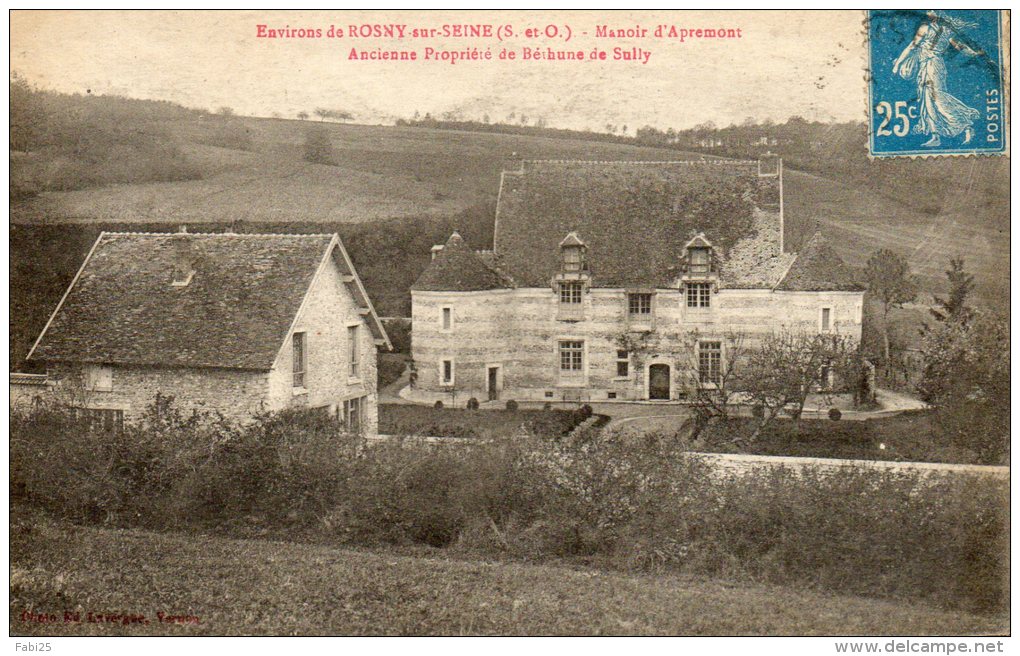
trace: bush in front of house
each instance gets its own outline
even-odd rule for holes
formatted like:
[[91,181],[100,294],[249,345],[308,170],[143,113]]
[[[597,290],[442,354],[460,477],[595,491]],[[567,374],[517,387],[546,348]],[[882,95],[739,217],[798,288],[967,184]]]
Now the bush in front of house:
[[506,409],[511,412],[516,412],[518,409],[518,402],[512,399],[508,399],[506,403]]
[[473,397],[468,400],[467,405],[467,410],[478,410],[480,405],[478,399]]
[[837,408],[830,408],[828,412],[828,416],[830,420],[837,421],[841,419],[842,415],[841,411]]
[[[167,402],[143,424],[107,434],[51,409],[11,420],[11,494],[13,503],[34,505],[81,522],[168,528],[215,528],[237,535],[262,535],[360,545],[400,544],[450,548],[497,558],[567,559],[597,567],[706,576],[798,586],[840,593],[904,598],[997,613],[1008,607],[1009,482],[962,474],[931,477],[909,472],[852,468],[837,471],[770,468],[719,478],[674,435],[619,436],[613,433],[548,440],[540,432],[450,447],[396,441],[369,445],[358,437],[341,435],[334,419],[310,411],[269,414],[244,427],[232,426],[217,418],[179,414]],[[474,418],[507,414],[448,410]]]
[[445,406],[444,405],[442,400],[436,400],[433,406],[436,409],[441,409]]

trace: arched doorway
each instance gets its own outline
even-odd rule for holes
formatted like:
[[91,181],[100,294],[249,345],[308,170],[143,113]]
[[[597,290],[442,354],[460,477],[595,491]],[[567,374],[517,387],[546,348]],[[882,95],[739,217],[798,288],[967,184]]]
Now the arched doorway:
[[670,400],[670,366],[667,364],[658,364],[650,364],[649,369],[648,394],[649,399]]

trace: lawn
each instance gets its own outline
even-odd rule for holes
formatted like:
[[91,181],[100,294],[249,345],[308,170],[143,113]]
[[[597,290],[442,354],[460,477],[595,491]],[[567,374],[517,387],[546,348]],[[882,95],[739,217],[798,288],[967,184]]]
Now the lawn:
[[823,419],[805,419],[798,423],[787,419],[775,420],[756,441],[738,446],[731,441],[734,434],[749,435],[753,428],[754,419],[741,417],[733,419],[729,430],[718,424],[707,428],[692,446],[694,450],[709,452],[789,456],[897,461],[912,461],[969,464],[991,464],[979,462],[976,454],[952,444],[934,429],[934,417],[931,411],[911,411],[892,417],[868,419],[861,421],[835,421]]
[[568,432],[582,420],[571,411],[555,409],[547,410],[471,410],[452,408],[437,408],[424,406],[380,404],[379,409],[379,433],[391,435],[415,435],[461,437],[488,439],[515,436],[524,428],[539,436],[556,437]]
[[[812,634],[817,635],[944,635],[1009,633],[1008,619],[941,611],[923,606],[776,587],[726,584],[687,578],[638,576],[551,566],[482,562],[267,541],[72,526],[42,518],[12,525],[11,544],[10,634],[15,635],[328,635],[398,634],[408,635],[623,634],[736,635]],[[76,612],[81,621],[64,622],[64,611]],[[115,621],[89,622],[89,614]],[[134,617],[135,622],[123,624],[123,616]],[[53,617],[48,623],[26,620]]]

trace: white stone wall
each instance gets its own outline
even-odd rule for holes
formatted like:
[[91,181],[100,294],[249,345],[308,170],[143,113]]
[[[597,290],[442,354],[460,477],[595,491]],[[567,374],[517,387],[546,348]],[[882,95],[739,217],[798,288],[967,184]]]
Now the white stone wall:
[[46,382],[46,376],[20,374],[11,372],[9,383],[9,407],[12,412],[28,412],[37,404],[44,403],[51,398],[50,387]]
[[84,389],[78,367],[69,365],[51,368],[51,379],[53,383],[53,398],[60,402],[79,407],[123,410],[125,422],[139,420],[158,394],[175,397],[174,405],[184,411],[217,412],[234,421],[244,421],[266,407],[267,377],[265,372],[244,371],[221,369],[191,369],[112,366],[112,387],[110,391],[91,391]]
[[[557,320],[558,296],[549,288],[469,292],[412,292],[412,356],[418,371],[416,386],[421,393],[445,396],[459,405],[472,396],[485,400],[487,368],[499,366],[500,399],[535,400],[606,400],[610,391],[620,400],[647,399],[645,368],[658,360],[669,365],[690,354],[689,335],[695,329],[701,338],[723,337],[729,332],[745,333],[747,346],[753,346],[754,338],[782,330],[817,332],[820,328],[822,307],[831,307],[831,331],[860,338],[863,294],[858,292],[785,292],[766,290],[722,290],[712,295],[710,309],[689,309],[680,290],[656,290],[653,301],[653,317],[649,325],[633,325],[635,329],[652,327],[660,352],[649,352],[631,363],[628,378],[616,377],[617,337],[628,330],[626,290],[592,289],[583,295],[584,320],[574,322]],[[558,342],[569,339],[583,340],[585,346],[584,371],[580,377],[568,378],[559,375]],[[454,359],[454,385],[444,385],[441,380],[442,359]],[[454,322],[449,332],[442,329],[442,307],[452,308]],[[671,391],[674,398],[680,381],[673,365]]]
[[[293,344],[289,335],[268,377],[267,406],[273,410],[295,407],[327,407],[334,417],[338,406],[345,400],[365,396],[364,431],[371,433],[377,432],[377,396],[376,347],[366,317],[362,316],[335,266],[327,265],[314,280],[304,305],[297,318],[292,332],[305,332],[306,370],[304,388],[295,388],[293,373]],[[360,360],[357,377],[349,376],[348,326],[358,326]]]

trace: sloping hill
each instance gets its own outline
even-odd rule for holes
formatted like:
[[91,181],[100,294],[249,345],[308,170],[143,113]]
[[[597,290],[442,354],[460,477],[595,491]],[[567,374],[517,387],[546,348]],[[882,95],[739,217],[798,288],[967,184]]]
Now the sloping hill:
[[[945,286],[945,272],[950,257],[963,256],[969,271],[975,274],[978,292],[986,302],[997,304],[1008,303],[1010,241],[1008,195],[1003,206],[994,198],[966,189],[966,179],[960,193],[950,198],[940,212],[932,213],[898,202],[867,189],[858,189],[844,183],[788,169],[783,177],[788,243],[794,249],[817,225],[847,263],[863,266],[871,254],[881,248],[888,248],[907,256],[914,273],[921,277],[925,292],[942,291]],[[1008,171],[1002,183],[1002,190],[1008,190]]]
[[[250,222],[287,222],[291,221],[360,222],[397,217],[446,216],[495,199],[500,173],[513,153],[529,159],[675,159],[685,157],[676,151],[602,142],[517,135],[470,133],[406,127],[383,127],[251,118],[236,119],[251,136],[251,151],[204,145],[222,124],[220,117],[199,117],[162,124],[160,128],[174,135],[183,153],[202,171],[202,179],[143,184],[125,184],[46,193],[12,205],[12,220],[17,223],[62,222],[151,222],[186,223],[229,222],[241,219]],[[302,158],[306,132],[315,128],[328,130],[335,154],[336,166],[307,163]]]
[[[407,127],[383,127],[251,118],[230,119],[250,136],[250,151],[207,145],[223,126],[222,117],[196,115],[165,120],[141,129],[173,135],[185,157],[201,171],[202,179],[109,186],[50,192],[12,203],[12,223],[218,223],[356,223],[395,218],[450,217],[465,211],[486,212],[495,199],[500,174],[513,153],[528,159],[615,159],[662,160],[701,157],[673,150],[566,138],[454,131]],[[866,187],[787,169],[785,187],[788,244],[795,249],[817,226],[849,262],[861,265],[877,248],[891,248],[907,255],[929,291],[941,290],[949,257],[962,254],[977,277],[978,291],[987,300],[1005,299],[1009,282],[1003,273],[1009,262],[1008,170],[977,160],[961,161],[953,167],[954,179],[932,179],[932,186],[952,185],[954,190],[936,213],[920,198],[929,191],[919,188],[917,204],[902,203]],[[304,137],[312,127],[328,130],[338,165],[309,164],[302,159]],[[18,156],[14,165],[23,166],[32,156]]]

